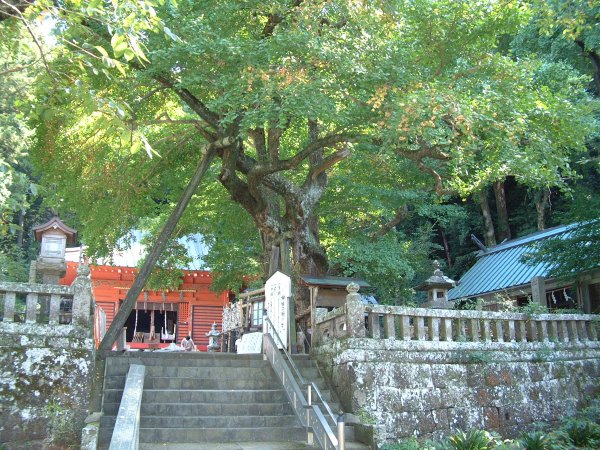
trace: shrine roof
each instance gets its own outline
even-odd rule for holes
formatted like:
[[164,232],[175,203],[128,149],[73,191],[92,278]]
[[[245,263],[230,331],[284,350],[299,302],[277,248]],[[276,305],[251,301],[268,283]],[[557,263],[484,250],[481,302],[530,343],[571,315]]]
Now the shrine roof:
[[75,243],[77,236],[77,231],[74,229],[66,225],[58,216],[54,216],[47,222],[41,225],[33,227],[33,232],[36,240],[40,241],[43,233],[49,230],[53,229],[62,231],[67,237],[67,242],[71,244]]
[[300,277],[305,284],[309,286],[321,286],[346,288],[346,286],[352,282],[357,283],[360,288],[365,288],[370,287],[370,284],[364,280],[356,278],[341,277],[329,276],[310,276],[306,275]]
[[552,266],[550,262],[543,262],[535,265],[531,265],[524,262],[524,258],[535,251],[537,245],[540,241],[554,237],[568,237],[572,230],[580,224],[572,224],[570,225],[560,226],[538,232],[490,247],[477,253],[478,260],[459,280],[456,287],[448,291],[448,300],[453,301],[459,299],[476,297],[476,296],[498,292],[516,287],[528,285],[534,277],[541,276],[547,277]]

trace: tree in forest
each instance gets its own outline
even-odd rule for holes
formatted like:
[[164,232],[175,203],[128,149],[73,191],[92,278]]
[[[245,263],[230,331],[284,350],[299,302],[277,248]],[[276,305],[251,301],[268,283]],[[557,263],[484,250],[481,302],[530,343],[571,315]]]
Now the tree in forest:
[[[32,132],[27,123],[28,104],[32,99],[31,87],[36,71],[36,64],[41,64],[27,33],[12,24],[1,24],[2,28],[8,27],[13,30],[2,29],[0,35],[0,110],[0,279],[16,280],[20,281],[28,278],[28,258],[32,241],[28,232],[37,217],[39,201],[36,182],[32,174],[32,166],[28,157],[28,153]],[[13,39],[6,39],[9,30]]]
[[[106,254],[145,218],[165,217],[173,207],[206,145],[217,143],[217,164],[210,169],[211,181],[192,197],[190,207],[175,230],[177,236],[199,231],[215,244],[211,249],[244,258],[249,254],[263,261],[253,269],[264,269],[274,246],[289,241],[295,273],[321,274],[328,270],[327,250],[336,256],[335,265],[350,273],[352,264],[368,265],[348,250],[362,239],[374,262],[386,247],[376,243],[382,239],[398,242],[394,227],[414,211],[435,211],[441,195],[469,195],[509,175],[540,185],[561,185],[571,175],[570,156],[582,151],[591,127],[590,114],[594,107],[581,89],[582,79],[568,67],[527,58],[516,60],[499,52],[499,37],[514,34],[523,17],[513,2],[391,1],[245,1],[144,2],[144,3],[67,2],[55,11],[57,40],[46,70],[37,81],[36,164],[43,168],[50,201],[77,212],[92,256]],[[363,178],[373,186],[359,190],[355,178]],[[230,245],[219,245],[221,236],[231,237]]]

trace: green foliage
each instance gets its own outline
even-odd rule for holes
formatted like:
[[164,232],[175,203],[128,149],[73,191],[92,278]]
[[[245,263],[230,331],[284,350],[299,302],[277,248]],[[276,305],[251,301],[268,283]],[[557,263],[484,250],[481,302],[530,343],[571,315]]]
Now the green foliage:
[[557,428],[554,424],[548,431],[536,430],[522,434],[518,440],[503,440],[499,435],[482,430],[460,431],[442,441],[421,441],[411,438],[395,444],[389,444],[383,448],[389,450],[415,450],[419,449],[436,450],[460,449],[479,450],[564,450],[581,449],[592,450],[600,447],[600,399],[596,398],[591,401],[590,405],[577,414],[576,417],[563,419],[562,423]]
[[472,430],[467,432],[460,431],[448,438],[448,441],[452,449],[459,450],[487,450],[494,439],[491,434],[485,431],[477,430]]
[[519,438],[519,442],[525,449],[530,450],[548,450],[548,440],[547,435],[539,431],[535,431],[530,433],[525,433]]
[[565,437],[567,442],[579,448],[596,448],[600,447],[600,424],[593,422],[576,418],[578,419],[569,419],[566,424],[562,426],[560,430]]
[[24,256],[22,251],[15,246],[10,246],[10,247],[0,248],[0,281],[27,281],[29,272],[28,261]]
[[546,314],[550,312],[547,307],[536,302],[534,302],[530,299],[527,304],[517,308],[516,312],[527,314]]
[[466,359],[468,363],[486,364],[490,364],[493,360],[493,352],[487,351],[471,351],[466,353]]
[[50,424],[49,437],[52,444],[60,446],[68,450],[72,450],[79,449],[81,444],[81,433],[83,428],[86,415],[85,411],[79,410],[74,410],[66,409],[57,403],[51,402],[46,407],[46,412],[50,420]]
[[[526,24],[543,23],[551,13],[565,30],[570,23],[561,11],[507,1],[458,2],[443,0],[353,2],[346,0],[328,2],[248,1],[176,1],[136,2],[68,1],[57,6],[38,1],[27,10],[26,21],[43,12],[57,19],[52,48],[35,84],[36,103],[31,123],[36,127],[34,161],[42,174],[49,204],[60,211],[74,211],[79,217],[83,239],[93,257],[107,256],[133,228],[143,229],[144,217],[161,222],[174,206],[207,143],[228,135],[237,144],[220,152],[209,179],[193,201],[176,236],[201,232],[212,247],[204,262],[219,275],[215,288],[240,288],[246,274],[251,280],[263,273],[272,244],[283,237],[293,240],[296,270],[309,270],[316,261],[329,259],[335,272],[364,277],[377,287],[380,300],[391,303],[409,297],[411,285],[431,270],[425,260],[441,248],[431,244],[432,233],[445,228],[459,228],[457,241],[466,239],[475,220],[466,217],[461,207],[448,207],[449,194],[465,197],[509,176],[531,189],[567,189],[577,175],[573,161],[586,153],[585,140],[594,132],[596,104],[583,89],[589,81],[567,63],[541,58],[533,51],[516,58],[507,52],[507,44]],[[586,5],[582,30],[573,29],[572,39],[595,34],[587,20],[597,12]],[[310,148],[313,138],[339,137],[332,142]],[[175,250],[163,263],[165,270],[181,257]],[[167,273],[160,273],[160,283],[170,284]],[[462,258],[456,273],[467,265]]]
[[419,259],[426,260],[429,253],[428,242],[415,236],[418,240],[412,241],[404,238],[396,233],[390,233],[380,239],[374,240],[364,236],[357,236],[347,240],[339,238],[332,242],[328,250],[330,261],[344,276],[354,276],[366,279],[372,286],[376,287],[376,296],[381,303],[388,304],[400,304],[402,300],[411,297],[409,287],[419,263]]
[[440,446],[435,446],[434,443],[428,442],[421,442],[415,438],[411,438],[401,442],[393,444],[387,444],[382,446],[382,450],[438,450]]
[[356,413],[357,416],[362,424],[367,425],[375,425],[376,421],[372,415],[366,410],[361,408]]
[[[586,222],[580,223],[573,227],[568,234],[545,240],[541,242],[534,253],[525,260],[528,264],[538,264],[542,262],[551,262],[549,273],[555,277],[572,277],[594,269],[600,266],[600,257],[598,251],[600,251],[600,221],[595,219]],[[592,207],[589,211],[596,211]]]

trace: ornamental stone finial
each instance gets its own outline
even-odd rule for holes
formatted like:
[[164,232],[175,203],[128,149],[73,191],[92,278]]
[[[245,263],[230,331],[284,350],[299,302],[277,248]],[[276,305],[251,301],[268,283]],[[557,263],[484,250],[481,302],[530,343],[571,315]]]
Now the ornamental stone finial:
[[356,282],[352,282],[347,285],[346,289],[349,294],[355,294],[359,291],[360,287]]
[[434,260],[433,263],[434,272],[433,272],[435,276],[443,276],[443,273],[440,268],[441,266],[438,260]]
[[90,273],[90,269],[89,265],[84,263],[80,263],[78,266],[77,271],[77,276],[88,276]]

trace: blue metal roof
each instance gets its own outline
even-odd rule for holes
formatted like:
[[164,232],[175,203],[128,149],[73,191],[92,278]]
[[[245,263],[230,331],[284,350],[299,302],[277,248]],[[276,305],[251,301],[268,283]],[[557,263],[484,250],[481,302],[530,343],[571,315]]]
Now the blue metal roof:
[[529,265],[522,262],[522,257],[534,251],[536,242],[550,237],[567,236],[572,229],[580,224],[570,224],[572,225],[560,226],[535,233],[491,247],[484,251],[478,252],[478,262],[462,276],[456,287],[448,291],[448,300],[454,300],[473,297],[490,293],[498,292],[511,288],[528,285],[535,276],[547,276],[551,263],[542,263],[535,265]]

